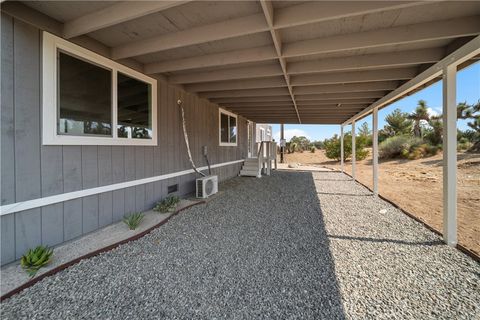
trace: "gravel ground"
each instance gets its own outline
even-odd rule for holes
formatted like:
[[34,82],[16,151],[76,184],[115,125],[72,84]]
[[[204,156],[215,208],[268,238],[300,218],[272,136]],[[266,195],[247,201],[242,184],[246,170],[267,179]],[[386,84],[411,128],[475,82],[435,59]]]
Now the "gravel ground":
[[[275,172],[271,177],[231,179],[222,186],[223,192],[207,204],[190,208],[144,238],[82,262],[42,281],[2,303],[2,319],[257,319],[286,319],[445,318],[475,318],[480,309],[480,266],[459,252],[441,244],[439,238],[383,201],[373,199],[365,189],[338,173]],[[385,208],[387,213],[378,213]]]

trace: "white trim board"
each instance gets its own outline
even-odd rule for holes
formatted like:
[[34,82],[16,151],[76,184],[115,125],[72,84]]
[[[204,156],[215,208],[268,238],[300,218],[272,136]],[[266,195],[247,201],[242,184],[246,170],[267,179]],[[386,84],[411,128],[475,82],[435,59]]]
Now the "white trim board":
[[[71,192],[35,199],[4,205],[0,207],[0,216],[7,215],[13,213],[45,206],[70,200],[116,190],[154,182],[194,173],[196,172],[192,169],[188,169],[182,171],[170,173],[158,176],[124,182],[98,187]],[[211,168],[216,168],[226,166],[243,162],[245,160],[241,159],[242,160],[237,160],[211,165]],[[201,171],[208,169],[208,166],[204,166],[197,169]]]

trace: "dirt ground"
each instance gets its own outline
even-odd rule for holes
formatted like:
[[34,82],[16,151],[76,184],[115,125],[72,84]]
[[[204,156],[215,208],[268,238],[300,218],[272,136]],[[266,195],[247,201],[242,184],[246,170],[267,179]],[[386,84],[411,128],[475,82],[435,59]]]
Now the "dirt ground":
[[[379,193],[397,204],[405,210],[413,214],[433,228],[442,232],[443,219],[442,206],[442,153],[431,157],[415,160],[398,160],[380,161],[379,170]],[[458,242],[480,256],[480,154],[473,154],[461,152],[458,155],[458,182],[457,186],[458,194]],[[295,163],[340,169],[340,162],[329,160],[325,155],[323,150],[318,150],[314,153],[309,152],[289,154],[285,154],[287,163]],[[356,176],[359,181],[372,188],[372,159],[369,157],[356,163]],[[346,162],[345,171],[351,174],[351,162]]]

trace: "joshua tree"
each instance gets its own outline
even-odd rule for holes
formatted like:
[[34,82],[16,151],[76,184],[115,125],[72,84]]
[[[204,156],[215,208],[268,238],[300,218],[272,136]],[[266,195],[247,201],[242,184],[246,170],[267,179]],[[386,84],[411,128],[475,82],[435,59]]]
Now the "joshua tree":
[[409,119],[413,120],[414,124],[413,129],[414,134],[417,138],[422,136],[421,124],[420,126],[422,120],[429,121],[430,118],[429,115],[426,102],[425,100],[419,100],[416,108],[415,111],[408,116]]
[[433,145],[438,145],[442,143],[443,125],[442,116],[440,115],[438,116],[432,116],[429,120],[428,122],[431,128],[427,133],[425,136],[426,139],[430,141]]

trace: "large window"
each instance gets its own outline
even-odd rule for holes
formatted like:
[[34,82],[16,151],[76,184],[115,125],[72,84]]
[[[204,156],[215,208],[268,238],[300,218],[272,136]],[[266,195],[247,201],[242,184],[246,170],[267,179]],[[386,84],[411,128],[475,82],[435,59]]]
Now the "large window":
[[237,116],[234,114],[221,109],[220,108],[219,115],[219,142],[220,146],[237,146]]
[[44,32],[43,37],[43,144],[67,145],[156,145],[156,80],[55,36]]

